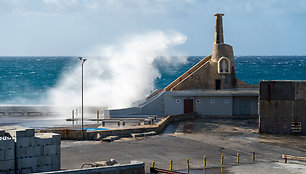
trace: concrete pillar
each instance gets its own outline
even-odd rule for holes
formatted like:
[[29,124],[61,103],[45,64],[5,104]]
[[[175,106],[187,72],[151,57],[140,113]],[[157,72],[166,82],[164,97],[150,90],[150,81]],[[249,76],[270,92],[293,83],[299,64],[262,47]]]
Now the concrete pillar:
[[218,13],[213,16],[216,16],[215,29],[215,37],[214,44],[222,44],[224,43],[223,30],[222,16],[224,16],[224,14]]

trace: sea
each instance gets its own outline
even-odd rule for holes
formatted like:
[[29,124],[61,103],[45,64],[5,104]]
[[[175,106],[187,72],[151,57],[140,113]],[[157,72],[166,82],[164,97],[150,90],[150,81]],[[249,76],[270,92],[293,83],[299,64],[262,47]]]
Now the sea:
[[[34,101],[42,101],[36,99],[45,97],[48,90],[56,86],[63,74],[70,71],[80,64],[78,57],[65,57],[61,56],[51,57],[0,57],[0,105],[11,104],[20,104],[23,99],[34,102],[26,104],[45,104],[43,103],[37,103]],[[236,56],[235,59],[236,77],[250,84],[259,84],[259,81],[266,80],[306,80],[306,56]],[[154,80],[156,89],[162,89],[202,59],[205,56],[189,56],[185,62],[180,64],[175,64],[157,59],[152,64],[157,68],[161,76]],[[20,98],[20,103],[18,101]]]

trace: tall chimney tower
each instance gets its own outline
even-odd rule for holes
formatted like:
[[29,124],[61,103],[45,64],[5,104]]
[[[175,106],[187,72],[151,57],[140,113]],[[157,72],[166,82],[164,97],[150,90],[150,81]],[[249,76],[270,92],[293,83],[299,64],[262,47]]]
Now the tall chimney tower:
[[224,42],[223,33],[223,29],[222,16],[224,16],[224,14],[220,13],[218,13],[213,16],[216,16],[215,29],[215,37],[214,44],[223,44]]

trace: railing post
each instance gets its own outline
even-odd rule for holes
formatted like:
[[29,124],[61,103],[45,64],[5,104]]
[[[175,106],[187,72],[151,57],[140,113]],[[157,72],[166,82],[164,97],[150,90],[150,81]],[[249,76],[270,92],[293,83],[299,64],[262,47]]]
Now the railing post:
[[255,161],[255,152],[252,152],[252,161]]
[[223,165],[224,157],[223,153],[221,156],[221,165]]

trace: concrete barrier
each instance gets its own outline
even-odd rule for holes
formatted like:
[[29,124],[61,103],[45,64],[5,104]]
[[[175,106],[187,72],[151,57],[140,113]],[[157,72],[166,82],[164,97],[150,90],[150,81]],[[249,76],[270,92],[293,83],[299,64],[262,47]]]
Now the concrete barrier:
[[65,170],[61,171],[44,172],[40,174],[115,174],[113,173],[120,174],[145,174],[145,164],[142,162],[133,162],[132,160],[131,164],[118,165],[114,166],[104,167],[99,167],[84,169]]

